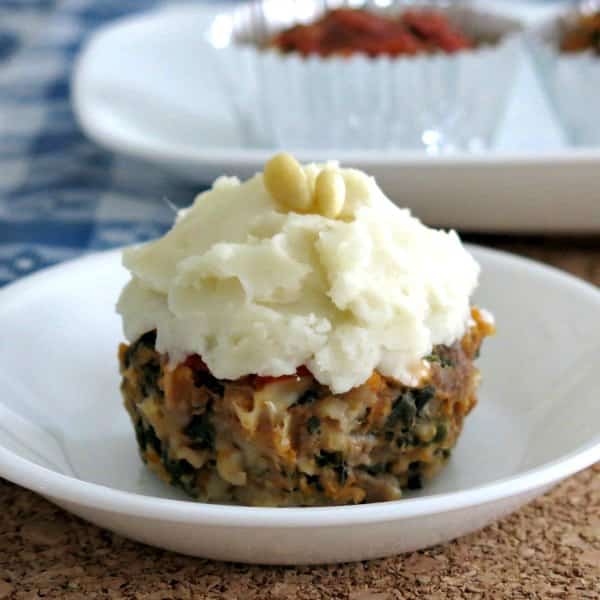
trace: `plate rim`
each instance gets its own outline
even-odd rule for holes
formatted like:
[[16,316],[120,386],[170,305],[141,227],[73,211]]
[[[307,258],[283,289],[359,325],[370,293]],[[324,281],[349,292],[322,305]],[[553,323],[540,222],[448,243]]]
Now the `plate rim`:
[[[212,504],[151,496],[117,489],[62,474],[32,462],[5,448],[0,446],[0,475],[10,481],[52,499],[107,512],[173,522],[192,522],[197,525],[238,527],[299,528],[332,527],[390,522],[455,511],[498,502],[549,486],[600,461],[600,432],[577,449],[559,458],[518,474],[499,479],[486,484],[456,491],[394,501],[351,506],[274,508]],[[478,257],[513,268],[537,271],[539,275],[568,286],[592,298],[600,310],[600,291],[594,285],[558,269],[528,258],[468,243],[466,247]],[[57,273],[99,261],[117,260],[123,249],[118,248],[106,251],[87,253],[80,257],[63,262],[25,277],[0,289],[0,315],[4,305],[10,305],[23,291],[42,284]]]

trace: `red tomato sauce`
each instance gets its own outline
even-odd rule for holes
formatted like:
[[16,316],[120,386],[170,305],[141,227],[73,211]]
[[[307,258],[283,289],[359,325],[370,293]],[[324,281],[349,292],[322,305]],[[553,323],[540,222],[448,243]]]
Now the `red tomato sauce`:
[[314,55],[325,57],[334,55],[349,56],[355,54],[365,54],[371,57],[410,55],[437,52],[452,53],[474,47],[474,42],[452,25],[446,16],[441,13],[429,10],[407,11],[397,17],[386,16],[355,9],[337,9],[328,12],[317,21],[311,24],[295,26],[278,34],[272,41],[271,45],[286,53],[296,52],[305,56]]
[[[294,379],[298,377],[312,377],[312,375],[308,369],[304,366],[301,366],[297,369],[295,374],[279,376],[278,377],[254,375],[248,376],[252,378],[253,384],[256,388],[261,388],[271,383],[283,381],[287,379]],[[201,371],[210,372],[209,368],[198,354],[194,354],[187,357],[183,364],[188,367],[193,371]]]

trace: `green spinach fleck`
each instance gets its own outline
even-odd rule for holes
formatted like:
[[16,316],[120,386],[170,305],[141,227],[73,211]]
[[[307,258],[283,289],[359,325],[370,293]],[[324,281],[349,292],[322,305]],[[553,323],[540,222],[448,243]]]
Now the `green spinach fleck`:
[[447,368],[454,367],[456,363],[447,357],[443,356],[436,353],[431,353],[423,358],[431,363],[438,363],[443,368]]
[[433,440],[434,443],[439,443],[445,440],[447,436],[447,428],[445,424],[440,422],[437,426],[436,432],[435,436]]
[[406,487],[410,490],[417,490],[422,489],[423,485],[421,475],[419,474],[413,474],[409,475]]
[[319,467],[330,466],[335,466],[341,464],[343,460],[342,452],[321,450],[319,454],[315,456],[316,463]]
[[162,396],[162,391],[158,385],[158,380],[160,376],[161,368],[158,361],[153,360],[141,366],[142,375],[141,388],[142,394],[145,396],[149,396],[155,393]]
[[146,446],[150,445],[154,449],[157,454],[161,454],[162,445],[160,440],[156,434],[154,429],[152,426],[148,426],[145,432]]
[[405,449],[411,446],[416,446],[416,441],[413,435],[404,434],[396,438],[396,446],[400,449]]
[[320,482],[320,477],[317,475],[307,475],[309,474],[305,475],[307,483],[310,485],[314,485],[317,490],[318,491],[323,493],[324,489]]
[[146,438],[142,420],[136,421],[134,427],[135,427],[135,431],[136,439],[139,447],[143,452],[146,448]]
[[414,398],[411,392],[407,391],[398,397],[392,408],[392,410],[386,421],[386,427],[392,429],[400,422],[409,427],[413,426],[417,411]]
[[419,415],[421,411],[424,408],[425,404],[435,397],[436,390],[434,386],[429,385],[423,388],[416,388],[411,391],[414,398],[416,408]]
[[366,467],[366,472],[373,476],[374,476],[385,473],[387,470],[387,466],[389,466],[385,463],[375,463],[377,464],[370,465]]
[[313,415],[308,420],[306,425],[308,430],[309,434],[313,434],[317,433],[320,429],[320,420],[318,417]]
[[161,461],[165,469],[171,477],[171,484],[180,487],[189,494],[195,495],[194,481],[195,469],[186,459],[172,460],[169,455],[168,450],[166,446],[161,454]]
[[346,483],[348,476],[348,472],[346,463],[341,452],[334,451],[330,452],[330,451],[321,450],[319,454],[314,457],[318,466],[322,467],[329,466],[337,473],[340,484],[343,485]]
[[183,430],[183,432],[193,443],[196,448],[203,449],[214,449],[215,431],[213,426],[209,419],[209,414],[205,412],[199,415],[194,415],[188,424]]
[[338,479],[341,485],[344,486],[347,480],[348,476],[348,472],[347,467],[345,462],[340,465],[334,467],[334,471],[338,474]]
[[293,406],[300,405],[312,404],[316,400],[318,399],[318,394],[313,388],[309,388],[300,395],[296,401]]

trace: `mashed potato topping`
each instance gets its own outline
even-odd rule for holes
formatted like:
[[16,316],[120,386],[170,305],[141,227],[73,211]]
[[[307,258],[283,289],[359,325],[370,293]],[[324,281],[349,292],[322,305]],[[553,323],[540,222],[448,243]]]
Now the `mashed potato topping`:
[[413,386],[424,359],[438,343],[449,345],[462,337],[468,326],[470,296],[476,286],[479,268],[455,233],[430,229],[386,198],[373,179],[361,172],[329,165],[307,165],[302,168],[309,190],[314,190],[316,178],[324,168],[337,169],[345,184],[344,206],[336,219],[313,212],[296,213],[271,197],[261,173],[243,183],[235,178],[220,178],[187,209],[180,212],[173,228],[162,239],[125,251],[123,263],[133,276],[117,303],[127,338],[132,342],[147,331],[157,329],[156,350],[167,354],[172,365],[181,362],[188,354],[198,353],[216,378],[233,379],[250,374],[277,376],[293,373],[304,364],[319,382],[330,387],[333,393],[342,393],[363,383],[376,371]]

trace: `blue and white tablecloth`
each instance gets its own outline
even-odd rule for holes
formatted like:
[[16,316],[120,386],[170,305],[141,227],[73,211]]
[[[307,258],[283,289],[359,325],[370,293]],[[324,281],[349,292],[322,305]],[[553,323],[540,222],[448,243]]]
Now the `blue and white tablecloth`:
[[74,120],[69,101],[69,82],[73,60],[86,37],[97,27],[123,15],[151,8],[156,3],[149,0],[0,0],[0,286],[38,269],[86,252],[142,241],[160,235],[172,222],[173,214],[165,202],[165,197],[177,205],[188,205],[199,190],[197,185],[190,186],[150,166],[106,152],[84,137]]

